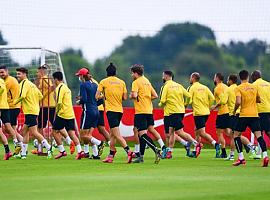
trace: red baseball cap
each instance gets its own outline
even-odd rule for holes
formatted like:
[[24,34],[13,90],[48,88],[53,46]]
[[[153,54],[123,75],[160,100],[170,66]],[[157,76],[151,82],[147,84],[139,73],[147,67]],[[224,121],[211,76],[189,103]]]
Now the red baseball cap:
[[88,69],[84,68],[82,68],[74,75],[78,76],[81,75],[85,75],[89,74],[89,73]]

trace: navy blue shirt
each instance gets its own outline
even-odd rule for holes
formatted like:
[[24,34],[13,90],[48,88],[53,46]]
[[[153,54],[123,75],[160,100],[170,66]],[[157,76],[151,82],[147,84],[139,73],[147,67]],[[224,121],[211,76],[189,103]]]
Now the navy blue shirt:
[[82,104],[82,109],[86,111],[97,110],[98,103],[95,97],[98,85],[89,81],[85,81],[87,82],[81,82],[80,85],[80,94],[81,98],[80,100],[80,104]]

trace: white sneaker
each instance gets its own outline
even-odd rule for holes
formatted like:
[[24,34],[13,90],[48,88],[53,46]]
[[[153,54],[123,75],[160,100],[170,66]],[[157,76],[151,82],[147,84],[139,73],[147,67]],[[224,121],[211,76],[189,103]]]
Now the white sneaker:
[[228,157],[223,160],[227,161],[234,161],[234,155],[229,155]]

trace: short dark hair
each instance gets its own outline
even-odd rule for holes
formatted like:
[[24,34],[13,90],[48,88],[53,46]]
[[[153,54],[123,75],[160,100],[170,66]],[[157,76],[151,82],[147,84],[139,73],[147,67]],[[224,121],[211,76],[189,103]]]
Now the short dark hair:
[[144,71],[144,66],[140,64],[135,64],[133,65],[132,65],[130,69],[132,71],[130,72],[136,73],[141,76],[143,75]]
[[107,76],[115,76],[116,74],[116,66],[111,62],[107,68],[106,67]]
[[6,71],[7,67],[8,66],[3,65],[1,67],[0,65],[0,69],[5,69]]
[[25,67],[21,67],[16,69],[17,72],[21,72],[27,74],[28,76],[28,69],[24,68]]
[[255,78],[256,79],[258,79],[262,77],[261,72],[260,70],[256,70],[252,72],[251,76]]
[[232,74],[230,75],[229,75],[228,79],[234,83],[237,83],[237,75],[233,74]]
[[57,79],[59,81],[63,81],[63,73],[59,71],[55,72],[53,74],[53,79]]
[[249,76],[249,72],[246,70],[241,70],[239,73],[240,80],[247,80]]
[[215,75],[220,81],[224,81],[224,76],[220,73],[216,73]]
[[197,81],[201,80],[200,79],[200,74],[198,72],[194,72],[193,74],[192,72],[192,77]]
[[173,72],[168,70],[165,70],[163,73],[173,78],[174,76]]
[[47,70],[49,67],[47,64],[43,64],[42,66],[38,67],[38,70],[43,69]]

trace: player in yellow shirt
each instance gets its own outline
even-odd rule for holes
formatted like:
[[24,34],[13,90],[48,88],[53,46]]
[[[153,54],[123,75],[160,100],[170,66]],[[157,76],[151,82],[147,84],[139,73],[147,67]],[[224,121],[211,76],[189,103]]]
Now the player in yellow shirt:
[[259,144],[263,152],[263,162],[262,167],[268,167],[269,159],[267,153],[267,149],[266,144],[261,132],[260,122],[258,114],[257,105],[256,103],[261,103],[260,98],[258,90],[256,86],[249,83],[249,74],[247,70],[243,70],[239,72],[239,76],[242,83],[235,89],[236,97],[236,102],[234,110],[234,114],[235,114],[240,105],[240,113],[239,118],[237,122],[234,134],[235,145],[239,156],[237,161],[232,165],[237,166],[246,163],[243,153],[242,148],[242,144],[240,136],[245,131],[248,126],[256,137]]
[[[232,74],[228,76],[227,83],[228,87],[225,91],[221,98],[220,103],[223,104],[227,104],[229,111],[229,134],[231,139],[230,146],[230,151],[231,149],[229,156],[224,160],[234,160],[235,143],[234,142],[234,134],[236,123],[239,117],[239,115],[240,109],[237,110],[236,115],[233,115],[236,99],[235,93],[235,89],[237,86],[237,75]],[[253,154],[251,155],[256,155],[255,148],[253,144],[244,136],[241,136],[241,140],[244,145],[245,148],[247,153],[251,152]]]
[[168,116],[168,120],[164,121],[164,126],[169,126],[169,136],[170,134],[169,143],[169,150],[166,156],[168,159],[172,158],[172,153],[175,141],[175,135],[178,135],[184,138],[188,141],[193,144],[196,149],[196,158],[200,154],[201,146],[200,144],[187,133],[183,131],[184,126],[182,122],[185,114],[185,98],[190,98],[190,95],[184,87],[180,84],[172,80],[174,74],[170,71],[163,71],[163,80],[164,84],[161,89],[160,101],[159,106],[164,107],[164,116]]
[[2,113],[4,120],[1,121],[4,123],[6,132],[12,135],[13,139],[13,144],[14,142],[15,148],[14,155],[18,155],[20,153],[22,145],[23,138],[22,137],[17,131],[17,120],[18,116],[20,113],[20,102],[18,105],[14,105],[14,99],[17,99],[19,95],[19,84],[16,78],[13,77],[9,75],[8,68],[5,66],[1,66],[0,69],[0,76],[5,82],[6,89],[7,93],[7,100],[9,107],[9,111],[5,111]]
[[[218,158],[220,154],[220,145],[212,138],[210,134],[206,133],[205,128],[206,123],[210,114],[210,108],[212,105],[214,101],[214,97],[212,93],[207,86],[204,85],[199,82],[200,80],[200,74],[196,72],[195,72],[191,74],[190,79],[190,83],[191,85],[188,90],[191,96],[189,101],[188,103],[192,105],[193,110],[193,114],[196,128],[195,132],[196,134],[196,141],[200,142],[200,137],[202,137],[212,144],[215,148],[216,152],[216,157]],[[190,156],[197,156],[194,153]]]
[[122,118],[123,112],[122,101],[127,99],[127,91],[125,82],[117,77],[116,76],[116,68],[112,62],[106,69],[107,74],[107,78],[100,81],[97,91],[96,95],[96,99],[101,99],[101,93],[104,94],[106,114],[108,119],[108,121],[110,128],[110,152],[106,159],[102,161],[105,163],[112,163],[114,158],[115,152],[116,154],[115,142],[118,141],[122,147],[123,147],[127,154],[127,163],[131,163],[132,157],[133,152],[131,151],[124,138],[121,136],[119,128],[120,122]]
[[[253,85],[257,86],[258,92],[260,97],[261,103],[258,103],[257,105],[259,116],[262,134],[263,134],[263,132],[270,137],[270,83],[262,79],[262,76],[260,71],[259,70],[255,70],[251,75],[251,78],[253,82]],[[255,159],[261,158],[261,154],[257,154],[259,155],[254,156]],[[261,151],[258,151],[258,153],[261,153]]]
[[[155,154],[155,163],[158,164],[160,160],[161,156],[161,152],[156,146],[151,138],[147,134],[147,129],[151,132],[156,132],[156,130],[153,130],[154,128],[153,109],[152,100],[157,98],[158,96],[156,92],[147,78],[143,74],[144,70],[143,66],[139,64],[136,64],[131,67],[131,75],[134,80],[132,84],[132,90],[130,96],[134,101],[135,114],[134,121],[134,127],[138,130],[140,145],[140,157],[137,157],[134,163],[142,163],[146,144],[152,149]],[[167,148],[164,144],[161,138],[159,137],[162,142],[163,150],[163,157],[166,157]]]
[[47,158],[51,158],[52,154],[51,150],[51,146],[43,136],[38,132],[37,127],[37,117],[39,113],[39,102],[42,98],[43,96],[42,95],[36,86],[32,82],[27,79],[28,71],[26,68],[21,67],[16,69],[17,73],[17,78],[20,83],[20,89],[19,98],[15,100],[15,104],[21,102],[22,109],[25,116],[25,120],[22,132],[23,138],[23,142],[21,154],[21,159],[26,159],[27,151],[29,140],[29,134],[33,135],[40,143],[46,147],[47,151]]
[[84,153],[82,150],[79,139],[78,138],[75,133],[75,116],[73,108],[72,101],[71,92],[67,85],[63,83],[63,76],[62,72],[58,71],[53,73],[53,76],[54,82],[56,86],[55,90],[56,96],[56,115],[55,119],[53,123],[53,128],[52,134],[58,146],[59,151],[60,153],[54,159],[58,159],[64,156],[68,156],[63,145],[62,140],[61,134],[64,130],[65,129],[68,133],[68,134],[75,144],[76,145],[77,153],[76,159],[78,160],[84,157]]
[[212,110],[218,109],[218,112],[216,120],[216,130],[218,138],[218,141],[221,145],[221,153],[220,158],[227,158],[226,147],[226,143],[223,134],[224,133],[229,136],[229,110],[227,104],[221,104],[220,100],[225,91],[228,87],[223,83],[224,79],[224,76],[220,73],[216,73],[214,77],[214,83],[216,87],[215,87],[214,91],[214,95],[216,104],[211,107]]

